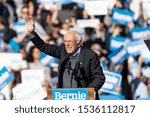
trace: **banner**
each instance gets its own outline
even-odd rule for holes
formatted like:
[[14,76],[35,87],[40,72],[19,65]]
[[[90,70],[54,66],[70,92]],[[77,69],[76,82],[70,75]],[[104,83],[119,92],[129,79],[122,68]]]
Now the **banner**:
[[128,24],[133,22],[133,19],[134,13],[130,11],[118,9],[114,9],[112,15],[112,21],[113,23],[122,25],[127,26]]
[[7,85],[12,81],[14,80],[14,78],[12,74],[8,71],[6,67],[2,67],[4,68],[0,69],[0,91]]
[[100,100],[126,100],[124,96],[125,95],[118,95],[111,94],[107,95],[101,95],[99,96]]
[[140,0],[144,3],[145,2],[150,2],[150,0]]
[[73,0],[71,1],[79,4],[85,4],[85,1],[88,1],[86,0]]
[[150,0],[149,1],[149,2],[143,2],[142,6],[143,8],[143,12],[146,16],[146,17],[150,18],[150,4]]
[[136,39],[145,40],[149,39],[150,41],[150,27],[138,27],[133,29],[130,31],[130,32],[132,40],[138,40]]
[[31,80],[25,83],[22,83],[18,85],[12,89],[13,94],[17,100],[41,100],[45,98],[46,96],[47,98],[47,95],[43,88],[42,87],[40,83],[41,82],[39,82],[35,80],[31,81]]
[[98,19],[84,19],[82,20],[77,20],[77,24],[78,28],[85,28],[89,27],[93,28],[97,28],[100,22],[100,20]]
[[65,4],[63,5],[68,4],[72,3],[72,0],[52,0],[54,4]]
[[127,38],[123,37],[111,37],[110,40],[110,47],[109,47],[111,51],[114,51],[122,46],[126,45],[127,41]]
[[85,3],[85,1],[88,1],[86,0],[72,0],[73,3],[77,3],[77,6],[80,8],[84,9]]
[[4,51],[5,46],[4,42],[0,37],[0,51],[4,50],[2,51]]
[[139,18],[140,14],[140,9],[139,11],[140,7],[140,6],[139,2],[140,4],[139,0],[132,0],[130,3],[129,7],[132,12],[134,12],[134,19],[135,21]]
[[142,51],[146,50],[147,48],[143,40],[136,40],[138,41],[134,41],[127,44],[126,48],[129,55],[133,56],[137,56],[142,54]]
[[108,7],[111,11],[113,9],[115,4],[116,4],[116,0],[108,0],[108,4],[109,2]]
[[24,82],[22,83],[27,82],[32,79],[32,80],[41,81],[45,79],[49,80],[50,78],[50,73],[49,69],[24,69],[26,70],[22,70],[21,73],[21,81]]
[[16,69],[21,68],[22,59],[22,55],[18,53],[0,53],[0,66],[6,66],[7,67],[8,66],[12,68],[12,69]]
[[108,13],[108,0],[98,0],[100,1],[96,0],[98,1],[94,0],[89,0],[91,1],[86,1],[85,4],[85,9],[88,13],[90,15],[107,15]]
[[113,94],[117,94],[116,89],[117,86],[121,87],[122,76],[119,74],[112,72],[104,70],[104,74],[106,78],[105,82],[101,89],[100,90],[107,93]]
[[63,89],[59,90],[55,89],[56,90],[52,90],[52,100],[88,100],[89,94],[88,93],[88,89]]
[[[44,9],[49,10],[54,8],[55,9],[58,5],[61,9],[61,5],[69,4],[73,2],[70,0],[37,0],[37,3],[42,3],[42,4],[44,8]],[[57,5],[57,6],[56,7],[56,5]]]
[[115,66],[116,66],[122,63],[128,58],[128,54],[126,50],[126,48],[125,50],[123,46],[122,46],[114,52],[112,52],[112,53],[108,55],[108,57],[113,64]]
[[53,67],[54,62],[55,63],[58,63],[60,61],[58,59],[51,56],[47,55],[43,53],[42,53],[39,59],[43,66],[44,65],[46,67]]

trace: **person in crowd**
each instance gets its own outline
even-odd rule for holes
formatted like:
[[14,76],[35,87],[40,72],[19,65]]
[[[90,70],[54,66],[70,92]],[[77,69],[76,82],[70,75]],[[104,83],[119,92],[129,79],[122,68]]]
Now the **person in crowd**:
[[29,51],[28,57],[29,67],[29,68],[33,69],[34,68],[43,68],[44,67],[41,63],[39,59],[41,55],[41,52],[34,46],[32,46]]
[[7,27],[9,24],[9,20],[10,14],[8,9],[5,5],[4,0],[0,0],[0,16],[4,17],[6,22]]
[[31,34],[31,40],[38,49],[43,52],[51,56],[53,56],[60,59],[59,65],[58,80],[58,88],[86,88],[84,87],[94,88],[96,92],[96,99],[98,99],[98,95],[97,91],[102,87],[105,81],[105,77],[97,55],[92,51],[81,47],[81,44],[82,40],[80,35],[78,32],[72,31],[68,32],[64,37],[64,45],[63,45],[60,47],[52,45],[46,44],[38,35],[34,30],[35,28],[35,22],[32,16],[29,16],[27,20],[27,28],[30,34]]
[[91,46],[91,48],[99,57],[100,63],[102,67],[104,70],[108,70],[109,62],[106,57],[102,55],[102,49],[100,45],[101,44],[95,43],[94,42]]

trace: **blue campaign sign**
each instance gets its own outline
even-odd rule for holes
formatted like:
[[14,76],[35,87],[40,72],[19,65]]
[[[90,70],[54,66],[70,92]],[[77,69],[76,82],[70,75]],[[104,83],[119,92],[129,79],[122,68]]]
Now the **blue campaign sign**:
[[147,40],[145,39],[150,38],[150,27],[137,27],[135,28],[130,31],[132,41],[133,40],[137,40],[138,39],[143,40]]
[[128,57],[129,56],[126,49],[122,46],[120,48],[113,52],[108,55],[108,57],[113,64],[115,66],[116,66],[124,62]]
[[89,96],[88,89],[56,89],[52,90],[52,100],[88,100],[89,97],[87,96]]
[[123,37],[110,37],[110,50],[113,51],[114,51],[122,46],[126,44],[127,38]]
[[42,53],[39,59],[42,64],[43,65],[47,67],[52,67],[53,62],[54,63],[58,63],[60,61],[58,59],[51,56],[47,55],[43,53]]
[[101,63],[102,68],[105,70],[109,69],[108,66],[108,62],[106,60],[102,60]]
[[99,96],[100,100],[126,100],[124,96],[122,95],[118,95],[111,94],[107,95],[101,95]]
[[128,43],[126,47],[128,54],[135,57],[142,54],[142,51],[146,49],[146,45],[145,45],[143,40],[138,40]]
[[8,71],[6,67],[3,67],[0,71],[0,90],[1,90],[12,81],[14,80],[14,78],[12,74]]
[[119,9],[114,9],[113,12],[112,17],[112,21],[113,23],[127,26],[128,24],[133,22],[133,19],[134,13],[130,11]]
[[71,0],[72,2],[77,4],[78,7],[83,9],[85,6],[85,2],[89,0]]
[[72,0],[52,0],[54,4],[65,4],[63,5],[68,4],[72,3]]
[[100,90],[104,92],[106,92],[112,94],[117,94],[116,90],[116,86],[122,87],[121,86],[122,76],[119,74],[112,72],[104,70],[104,74],[106,78],[105,82],[101,89]]
[[145,97],[147,98],[139,98],[136,100],[150,100],[150,97]]

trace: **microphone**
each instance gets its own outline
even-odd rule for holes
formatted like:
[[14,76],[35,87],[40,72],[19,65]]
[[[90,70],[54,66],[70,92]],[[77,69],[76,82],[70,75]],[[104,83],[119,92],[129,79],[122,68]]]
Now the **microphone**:
[[77,60],[75,67],[75,71],[78,71],[80,68],[80,64],[82,64],[78,61]]
[[66,67],[68,71],[69,75],[70,75],[70,70],[72,70],[71,66],[71,62],[69,60],[66,65]]
[[78,61],[77,61],[75,65],[75,69],[73,70],[73,74],[76,80],[78,79],[79,75],[79,71],[82,63]]

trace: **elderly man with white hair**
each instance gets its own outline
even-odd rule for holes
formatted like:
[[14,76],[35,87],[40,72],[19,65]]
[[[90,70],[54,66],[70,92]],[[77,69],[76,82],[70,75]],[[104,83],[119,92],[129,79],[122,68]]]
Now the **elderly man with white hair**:
[[96,92],[96,99],[98,99],[98,95],[97,91],[102,87],[105,81],[105,77],[103,73],[102,67],[100,65],[98,57],[93,51],[85,48],[81,46],[82,39],[79,33],[75,31],[71,31],[67,33],[64,37],[64,44],[61,46],[51,45],[44,42],[38,35],[34,30],[35,28],[35,22],[33,18],[33,17],[30,16],[27,20],[27,26],[28,30],[31,35],[31,40],[36,47],[41,51],[49,55],[60,59],[59,63],[58,74],[58,88],[94,88]]

